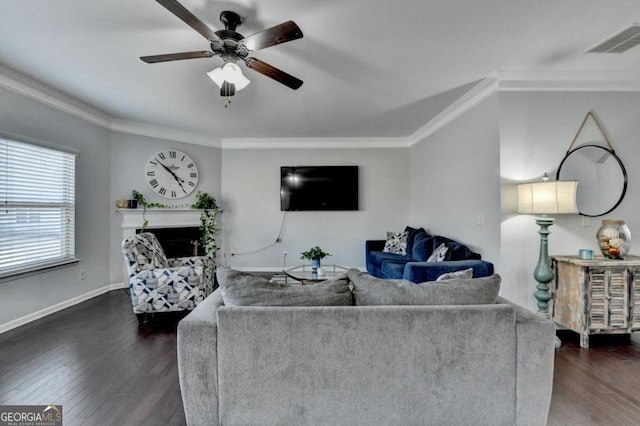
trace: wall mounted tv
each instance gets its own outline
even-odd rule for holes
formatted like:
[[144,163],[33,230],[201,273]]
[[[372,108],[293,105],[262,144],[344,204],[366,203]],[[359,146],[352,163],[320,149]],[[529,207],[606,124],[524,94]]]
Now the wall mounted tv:
[[280,194],[282,211],[326,211],[335,210],[339,211],[358,210],[358,166],[282,166],[281,171],[281,183]]

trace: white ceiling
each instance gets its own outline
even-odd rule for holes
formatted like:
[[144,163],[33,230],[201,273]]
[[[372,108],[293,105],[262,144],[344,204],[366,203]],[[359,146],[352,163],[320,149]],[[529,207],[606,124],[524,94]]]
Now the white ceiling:
[[640,46],[621,54],[583,53],[590,47],[640,19],[640,0],[289,0],[253,1],[181,0],[182,4],[214,30],[224,29],[217,16],[223,10],[237,11],[246,21],[236,30],[246,36],[290,19],[295,21],[305,34],[302,39],[261,50],[251,54],[305,81],[297,92],[241,65],[251,84],[233,98],[229,109],[206,73],[222,63],[219,57],[152,64],[140,62],[139,56],[209,49],[208,41],[154,0],[0,0],[0,65],[45,84],[108,114],[113,119],[141,126],[167,128],[216,140],[246,138],[317,138],[408,137],[467,90],[494,71],[561,72],[585,72],[640,71]]

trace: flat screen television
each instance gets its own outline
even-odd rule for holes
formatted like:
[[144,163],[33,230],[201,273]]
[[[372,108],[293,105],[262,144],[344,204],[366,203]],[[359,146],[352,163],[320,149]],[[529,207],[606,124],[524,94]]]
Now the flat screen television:
[[282,166],[281,171],[281,182],[280,195],[282,211],[327,211],[334,210],[339,211],[358,210],[358,166]]

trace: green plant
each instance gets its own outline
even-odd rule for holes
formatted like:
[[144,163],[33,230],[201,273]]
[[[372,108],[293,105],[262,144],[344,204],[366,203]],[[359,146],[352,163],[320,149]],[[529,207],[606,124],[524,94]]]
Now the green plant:
[[154,202],[149,203],[141,193],[134,189],[131,193],[132,199],[137,200],[138,204],[142,206],[143,210],[143,223],[140,229],[144,230],[148,225],[148,221],[146,218],[146,212],[147,208],[163,208],[167,207],[163,204]]
[[331,254],[322,250],[319,246],[315,246],[306,251],[302,252],[301,251],[301,255],[300,259],[312,260],[317,259],[321,259],[328,256],[331,256]]
[[217,227],[216,216],[221,210],[217,205],[216,199],[205,192],[197,191],[196,196],[196,201],[190,206],[193,208],[202,210],[200,217],[201,242],[204,248],[205,253],[215,258],[219,248],[216,243],[215,234],[221,229]]

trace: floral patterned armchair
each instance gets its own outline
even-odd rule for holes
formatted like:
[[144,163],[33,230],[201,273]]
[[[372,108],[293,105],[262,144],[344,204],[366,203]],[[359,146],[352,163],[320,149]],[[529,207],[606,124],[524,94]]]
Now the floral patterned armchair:
[[214,273],[215,266],[212,256],[198,256],[167,259],[165,253],[154,234],[144,232],[126,238],[122,243],[122,248],[129,275],[129,286],[133,310],[141,324],[146,320],[146,314],[161,312],[191,311],[214,290]]

